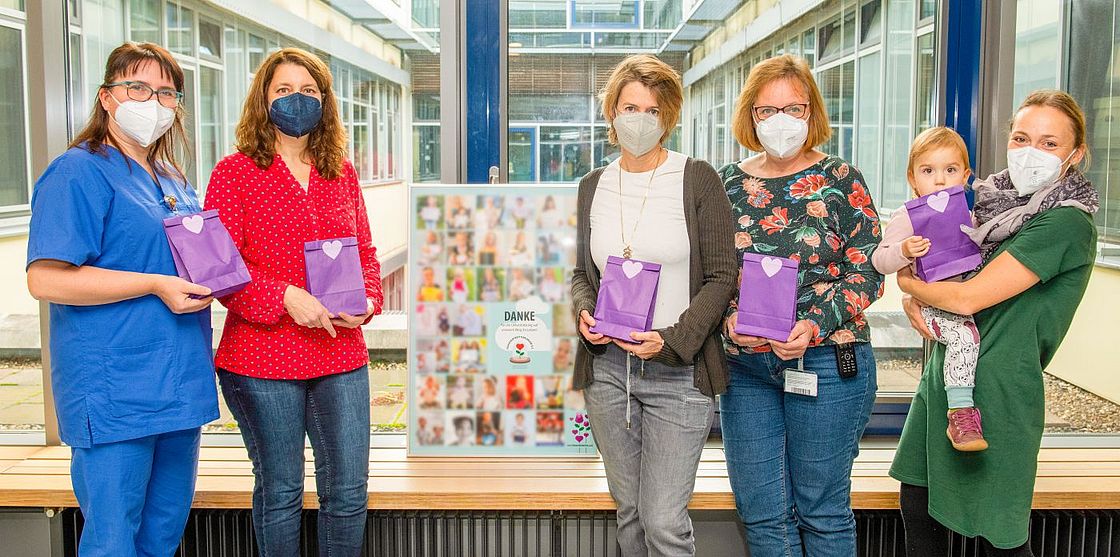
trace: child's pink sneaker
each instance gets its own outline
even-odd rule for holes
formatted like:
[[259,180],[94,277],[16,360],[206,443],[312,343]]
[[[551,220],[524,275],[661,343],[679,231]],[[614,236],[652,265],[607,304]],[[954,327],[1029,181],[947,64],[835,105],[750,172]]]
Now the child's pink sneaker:
[[974,407],[950,409],[947,414],[948,420],[947,436],[956,450],[964,452],[971,452],[982,451],[988,448],[988,444],[983,435],[980,411]]

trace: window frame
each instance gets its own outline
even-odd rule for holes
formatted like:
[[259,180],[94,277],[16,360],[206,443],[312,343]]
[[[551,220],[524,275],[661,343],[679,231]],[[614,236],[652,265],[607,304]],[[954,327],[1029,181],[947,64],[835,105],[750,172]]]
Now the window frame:
[[[34,183],[32,172],[32,135],[29,106],[30,100],[28,62],[28,32],[26,20],[22,12],[8,9],[0,9],[0,27],[18,32],[20,38],[21,88],[23,139],[25,147],[23,156],[24,164],[24,180],[27,202],[0,206],[0,238],[25,234],[30,221],[31,201]],[[69,41],[69,34],[65,39]]]

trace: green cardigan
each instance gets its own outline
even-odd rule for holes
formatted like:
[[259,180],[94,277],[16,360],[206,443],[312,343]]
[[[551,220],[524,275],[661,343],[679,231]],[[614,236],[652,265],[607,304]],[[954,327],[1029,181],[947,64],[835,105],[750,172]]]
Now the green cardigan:
[[[690,304],[674,325],[658,330],[664,341],[664,348],[652,360],[676,367],[695,365],[695,386],[711,398],[725,391],[728,383],[728,370],[721,338],[721,327],[725,310],[737,290],[738,265],[730,203],[723,184],[715,170],[707,162],[689,158],[685,165],[683,206],[691,250],[690,263]],[[578,321],[582,309],[594,314],[600,279],[599,271],[592,257],[590,246],[590,212],[603,168],[592,170],[580,181],[578,190],[577,253],[571,283],[574,317]],[[595,355],[602,355],[606,345],[593,345],[581,337],[576,353],[573,389],[583,389],[593,381],[592,360]]]

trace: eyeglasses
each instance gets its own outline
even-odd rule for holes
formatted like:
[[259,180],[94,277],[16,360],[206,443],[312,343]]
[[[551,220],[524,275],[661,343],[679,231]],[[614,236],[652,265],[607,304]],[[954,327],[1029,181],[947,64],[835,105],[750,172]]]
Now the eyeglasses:
[[756,116],[760,120],[764,120],[777,114],[780,112],[796,118],[802,118],[806,114],[808,107],[808,103],[793,103],[780,108],[772,106],[755,106],[753,110]]
[[102,87],[109,88],[120,86],[124,86],[129,99],[140,102],[145,102],[156,96],[160,104],[169,108],[176,108],[183,97],[183,93],[169,88],[154,89],[150,86],[144,83],[136,81],[122,81],[103,85]]

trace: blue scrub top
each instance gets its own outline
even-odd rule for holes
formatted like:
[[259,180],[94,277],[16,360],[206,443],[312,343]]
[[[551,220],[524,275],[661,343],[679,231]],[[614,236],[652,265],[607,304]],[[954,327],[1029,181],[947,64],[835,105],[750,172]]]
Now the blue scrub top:
[[[219,417],[211,348],[212,333],[210,309],[177,316],[154,294],[110,304],[79,306],[50,303],[50,347],[53,392],[62,442],[83,448],[201,426]],[[174,214],[163,201],[156,183],[144,169],[107,144],[99,154],[80,148],[72,148],[53,161],[36,183],[33,194],[27,265],[44,258],[114,270],[170,275],[177,275],[162,220],[175,214],[189,214],[200,210],[196,195],[184,181],[160,176],[163,192],[180,200]]]

